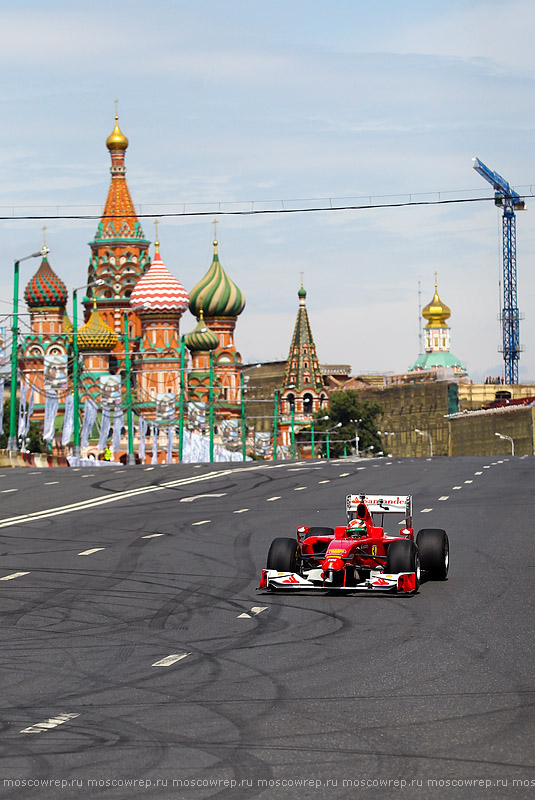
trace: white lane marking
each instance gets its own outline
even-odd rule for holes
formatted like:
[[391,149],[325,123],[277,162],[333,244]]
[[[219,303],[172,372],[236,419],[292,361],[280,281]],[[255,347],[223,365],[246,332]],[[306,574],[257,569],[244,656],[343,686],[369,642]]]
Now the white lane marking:
[[42,474],[38,471],[34,471],[27,474],[32,475]]
[[432,511],[434,509],[430,508],[424,508],[426,509],[422,509],[420,513],[428,513]]
[[86,474],[79,477],[83,478],[82,479],[90,477],[92,477],[95,475],[93,474]]
[[50,482],[45,482],[44,485],[54,485],[59,483],[59,481],[48,481]]
[[461,490],[462,488],[462,486],[453,486],[452,489],[455,490]]
[[95,548],[89,549],[88,550],[78,553],[79,556],[86,556],[105,549],[104,547],[99,547]]
[[450,498],[449,497],[449,496],[442,496],[437,499],[440,501],[444,501]]
[[193,526],[198,526],[210,523],[212,521],[210,520],[203,520],[196,522],[192,523]]
[[17,572],[0,578],[0,581],[6,581],[14,579],[18,577],[23,576],[29,574],[29,572]]
[[289,468],[288,471],[295,471],[314,470],[319,470],[322,468],[320,467],[298,467],[294,468]]
[[62,713],[43,722],[31,726],[20,731],[20,733],[28,734],[41,733],[47,730],[55,728],[60,725],[81,715],[77,713]]
[[502,464],[504,463],[503,460],[501,460],[496,463],[498,464]]
[[350,475],[351,474],[347,472],[346,473],[342,473],[337,477],[346,477]]
[[280,497],[282,496],[275,496],[266,499],[268,500],[265,501],[270,502],[275,501],[282,498]]
[[250,612],[245,612],[237,616],[239,617],[236,618],[251,618],[251,615],[255,616],[259,614],[268,609],[268,607],[253,607],[248,611]]
[[163,536],[166,534],[160,533],[152,533],[154,534],[147,535],[140,537],[143,539],[149,539],[157,537]]
[[464,482],[465,484],[469,484],[473,483],[473,480],[469,479],[471,480],[465,480]]
[[148,467],[144,468],[144,471],[150,471],[154,469],[154,467]]
[[481,475],[483,474],[482,471],[477,471],[479,472],[475,472],[474,475]]
[[153,667],[158,667],[163,666],[167,667],[187,657],[187,656],[192,654],[188,652],[186,653],[172,654],[152,664]]
[[2,490],[1,493],[10,493],[18,491],[16,488],[12,488],[14,489]]
[[294,491],[300,491],[305,490],[308,488],[304,486],[300,486],[302,487],[296,487],[295,486]]
[[201,494],[185,498],[181,498],[180,502],[184,503],[187,502],[192,502],[198,499],[216,497],[214,498],[219,498],[224,496],[228,493],[214,493],[210,494]]
[[239,514],[244,513],[250,510],[248,508],[244,508],[242,509],[236,510],[232,513]]
[[317,483],[321,484],[325,484],[330,482],[330,479],[325,479],[327,480],[322,480]]
[[489,469],[490,467],[490,465],[487,465],[482,468],[484,469]]
[[367,468],[365,467],[357,467],[357,471],[364,470]]

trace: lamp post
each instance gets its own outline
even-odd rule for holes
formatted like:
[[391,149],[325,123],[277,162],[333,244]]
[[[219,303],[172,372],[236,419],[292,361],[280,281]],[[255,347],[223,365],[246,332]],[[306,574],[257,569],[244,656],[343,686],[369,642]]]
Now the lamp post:
[[330,433],[334,431],[335,429],[340,427],[342,426],[342,422],[338,422],[334,427],[326,431],[326,457],[328,461],[330,458]]
[[11,369],[10,423],[10,428],[7,446],[8,451],[17,451],[16,423],[16,400],[17,366],[18,326],[18,305],[19,283],[19,265],[24,261],[41,256],[44,257],[50,250],[44,245],[41,250],[23,258],[14,261],[14,282],[13,305],[12,336]]
[[180,336],[180,387],[179,410],[179,440],[178,459],[182,463],[183,453],[184,414],[185,386],[184,382],[185,378],[185,335]]
[[97,280],[84,286],[73,289],[73,455],[76,459],[81,457],[80,436],[79,411],[79,363],[78,336],[78,320],[77,293],[81,288],[85,289],[95,285],[102,285],[106,282],[102,279]]
[[278,428],[278,400],[279,390],[275,388],[274,393],[274,428],[273,457],[273,461],[277,461],[277,450]]
[[515,454],[514,441],[512,437],[496,432],[495,435],[496,436],[502,439],[507,440],[509,441],[511,445],[512,451],[511,455],[514,456]]
[[[311,458],[315,460],[315,439],[314,420],[310,423],[311,427]],[[319,418],[317,421],[323,421],[329,419],[328,415]]]
[[135,458],[133,442],[133,414],[132,403],[131,380],[131,368],[129,348],[128,321],[128,312],[125,310],[123,315],[124,325],[125,362],[126,393],[127,415],[128,437],[128,442],[127,465],[135,465]]
[[294,396],[293,401],[290,405],[291,415],[291,456],[294,460],[296,456],[295,447],[295,398]]
[[240,386],[241,408],[241,424],[242,446],[242,461],[246,462],[246,430],[245,407],[245,391],[246,391],[244,383],[248,380],[248,378],[244,379],[244,373],[250,370],[260,368],[262,364],[257,364],[250,367],[240,370]]
[[213,350],[209,350],[209,367],[210,365],[209,374],[209,443],[210,463],[212,463],[214,459],[214,390],[213,381],[214,377],[213,360]]
[[355,456],[359,458],[359,445],[360,439],[358,431],[358,423],[362,422],[362,418],[357,419],[359,420],[351,420],[351,421],[355,426]]
[[431,434],[427,431],[423,431],[419,429],[414,429],[417,434],[424,436],[428,436],[429,440],[430,453],[430,457],[433,457],[433,447]]

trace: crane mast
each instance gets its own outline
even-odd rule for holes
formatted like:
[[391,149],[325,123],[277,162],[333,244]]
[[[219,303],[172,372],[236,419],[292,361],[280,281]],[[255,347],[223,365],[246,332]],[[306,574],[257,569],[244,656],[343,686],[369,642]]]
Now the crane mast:
[[502,347],[505,369],[505,384],[518,384],[518,362],[522,349],[519,338],[519,324],[521,316],[518,309],[517,300],[516,234],[516,219],[515,210],[525,210],[525,202],[498,173],[491,170],[477,158],[473,158],[473,168],[492,185],[495,191],[495,205],[503,208],[502,227],[503,298],[503,306],[500,316],[502,328]]

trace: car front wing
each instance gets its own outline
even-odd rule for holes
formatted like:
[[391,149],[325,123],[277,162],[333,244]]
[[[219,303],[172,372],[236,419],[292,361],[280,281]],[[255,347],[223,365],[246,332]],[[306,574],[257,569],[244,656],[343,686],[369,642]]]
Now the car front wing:
[[353,592],[358,591],[374,591],[406,593],[416,592],[416,574],[412,572],[391,574],[387,574],[378,570],[371,570],[369,577],[353,586],[337,586],[322,577],[322,569],[313,569],[307,572],[305,576],[290,572],[263,569],[258,589],[271,590],[331,590]]

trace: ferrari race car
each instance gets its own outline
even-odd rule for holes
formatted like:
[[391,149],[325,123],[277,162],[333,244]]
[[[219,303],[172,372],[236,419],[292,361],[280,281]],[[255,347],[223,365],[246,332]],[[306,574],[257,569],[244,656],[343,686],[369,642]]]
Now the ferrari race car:
[[[267,567],[263,571],[258,589],[271,590],[308,590],[385,591],[403,593],[418,592],[422,570],[429,579],[446,580],[449,566],[449,544],[446,531],[436,528],[420,529],[415,538],[412,523],[412,496],[397,496],[354,494],[346,497],[347,524],[333,528],[301,526],[297,528],[297,538],[278,537],[273,540],[267,556]],[[404,514],[399,530],[389,534],[384,529],[385,517],[390,518],[396,514]]]

